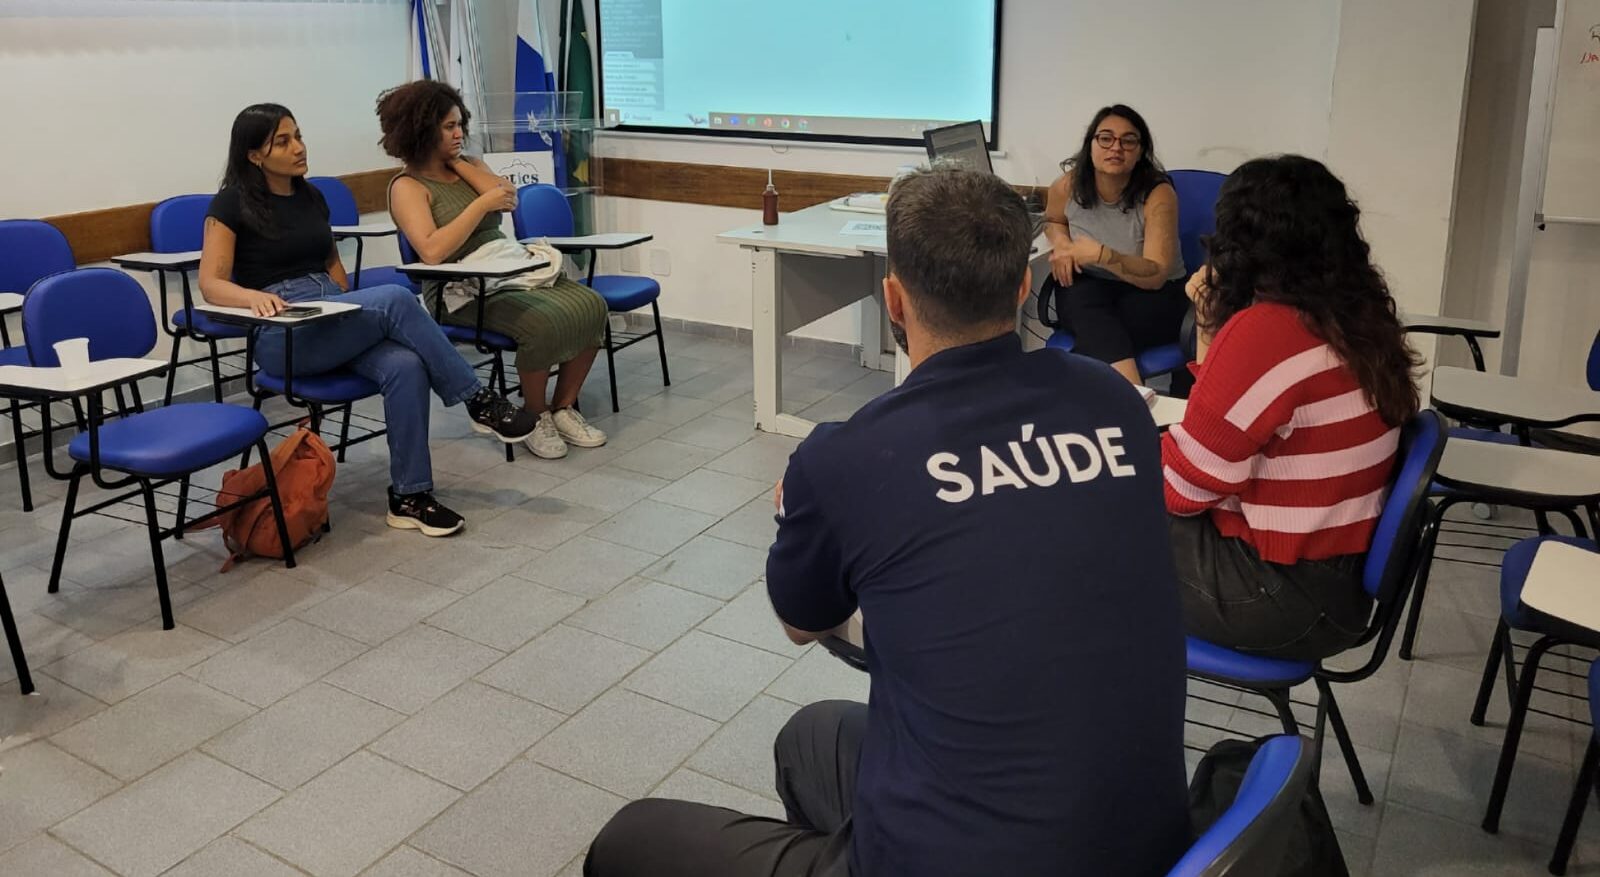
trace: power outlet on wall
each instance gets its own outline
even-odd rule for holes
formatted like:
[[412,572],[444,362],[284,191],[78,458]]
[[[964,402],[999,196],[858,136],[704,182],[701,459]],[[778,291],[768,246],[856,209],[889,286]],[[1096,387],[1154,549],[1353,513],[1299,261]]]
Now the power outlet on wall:
[[669,251],[657,248],[650,250],[650,271],[652,275],[659,277],[669,276],[671,272],[671,261]]
[[640,270],[640,266],[638,253],[631,248],[621,250],[620,256],[621,270],[626,273],[638,274]]

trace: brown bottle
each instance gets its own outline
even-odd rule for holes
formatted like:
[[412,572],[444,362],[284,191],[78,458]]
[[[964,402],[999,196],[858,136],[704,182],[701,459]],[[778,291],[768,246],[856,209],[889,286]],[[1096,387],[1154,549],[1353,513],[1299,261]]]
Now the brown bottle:
[[772,181],[772,172],[769,168],[769,176],[768,183],[762,195],[763,213],[763,225],[772,226],[779,224],[778,193]]

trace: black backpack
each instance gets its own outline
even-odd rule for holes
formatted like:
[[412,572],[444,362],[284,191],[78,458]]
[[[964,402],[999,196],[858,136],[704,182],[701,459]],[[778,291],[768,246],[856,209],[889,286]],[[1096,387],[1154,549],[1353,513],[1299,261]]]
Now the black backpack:
[[[1234,801],[1246,771],[1262,740],[1247,741],[1228,739],[1214,744],[1200,762],[1190,783],[1189,804],[1191,822],[1196,838],[1209,828]],[[1276,875],[1260,875],[1260,877],[1349,877],[1339,844],[1317,784],[1313,782],[1308,788],[1300,806],[1299,817],[1287,842],[1282,866]]]

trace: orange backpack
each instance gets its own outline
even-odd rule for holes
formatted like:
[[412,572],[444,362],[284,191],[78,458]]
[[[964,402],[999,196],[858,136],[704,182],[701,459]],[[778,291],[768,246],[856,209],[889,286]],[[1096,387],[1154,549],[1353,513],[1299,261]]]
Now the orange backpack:
[[[318,537],[329,520],[328,496],[335,477],[335,458],[318,435],[301,425],[271,451],[271,460],[291,545],[298,549]],[[282,557],[281,542],[269,499],[263,496],[227,512],[195,529],[221,527],[225,543],[232,556],[221,566],[224,573],[236,563],[252,556]],[[266,478],[260,463],[241,470],[231,470],[224,474],[217,499],[220,506],[263,492]]]

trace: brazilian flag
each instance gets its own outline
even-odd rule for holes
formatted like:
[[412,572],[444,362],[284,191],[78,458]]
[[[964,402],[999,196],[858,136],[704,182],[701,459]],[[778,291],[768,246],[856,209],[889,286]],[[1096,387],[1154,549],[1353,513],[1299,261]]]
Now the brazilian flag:
[[[563,44],[564,65],[562,83],[562,91],[577,92],[580,96],[576,117],[583,120],[596,119],[593,58],[582,0],[562,0]],[[568,185],[574,187],[593,186],[589,152],[590,136],[585,134],[563,137]],[[580,195],[570,200],[574,218],[574,234],[584,235],[592,232],[592,196]]]

